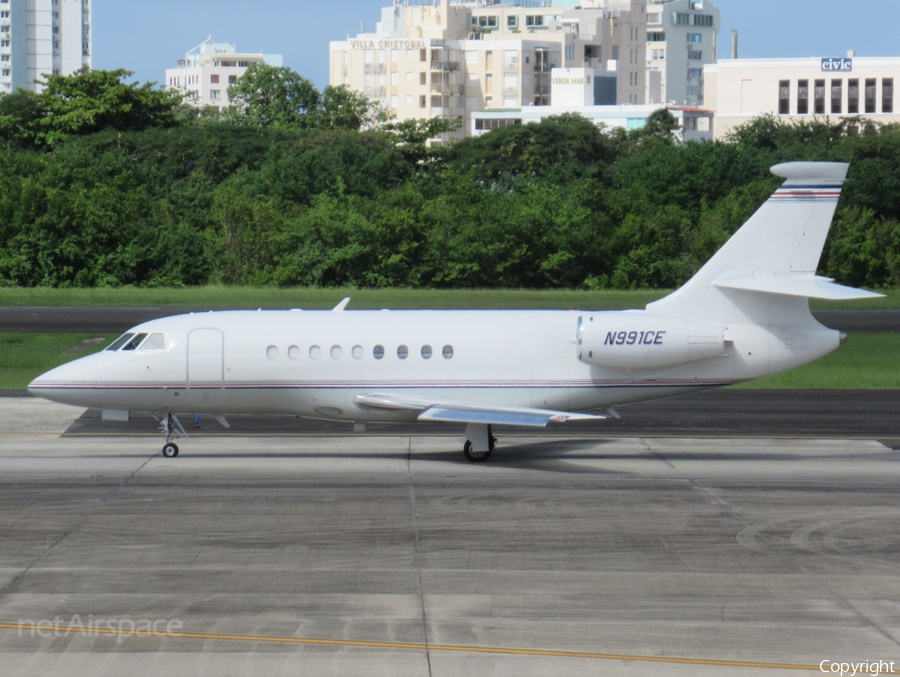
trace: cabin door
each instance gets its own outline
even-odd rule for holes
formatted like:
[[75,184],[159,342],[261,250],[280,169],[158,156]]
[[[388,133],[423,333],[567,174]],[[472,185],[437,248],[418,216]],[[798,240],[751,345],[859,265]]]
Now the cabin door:
[[191,330],[188,335],[187,381],[190,404],[201,405],[205,410],[209,407],[214,407],[223,405],[224,381],[224,332],[216,327]]

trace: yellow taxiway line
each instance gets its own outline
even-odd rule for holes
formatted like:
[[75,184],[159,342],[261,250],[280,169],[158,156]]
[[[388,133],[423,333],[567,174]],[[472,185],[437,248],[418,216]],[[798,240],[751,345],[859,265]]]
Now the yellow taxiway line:
[[[524,656],[591,659],[602,660],[626,661],[766,669],[779,669],[817,671],[820,666],[784,663],[656,656],[617,654],[541,649],[426,644],[418,643],[270,636],[190,632],[174,632],[170,633],[135,630],[101,628],[95,627],[70,629],[64,626],[56,628],[41,627],[42,632],[60,632],[93,636],[102,635],[173,638],[249,642],[257,642],[366,648],[489,654]],[[0,629],[18,630],[22,632],[31,632],[35,629],[31,624],[11,623],[0,623]]]

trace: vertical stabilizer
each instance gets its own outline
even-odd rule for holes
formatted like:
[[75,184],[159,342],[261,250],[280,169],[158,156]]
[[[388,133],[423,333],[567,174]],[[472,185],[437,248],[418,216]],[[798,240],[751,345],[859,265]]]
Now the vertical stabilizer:
[[[792,315],[796,322],[799,311],[808,318],[807,298],[861,298],[878,295],[835,284],[829,278],[816,277],[815,273],[849,166],[845,163],[795,162],[776,165],[770,170],[787,180],[688,282],[669,296],[648,305],[647,310],[659,314],[717,321],[781,321],[785,315]],[[772,317],[765,317],[767,309]]]

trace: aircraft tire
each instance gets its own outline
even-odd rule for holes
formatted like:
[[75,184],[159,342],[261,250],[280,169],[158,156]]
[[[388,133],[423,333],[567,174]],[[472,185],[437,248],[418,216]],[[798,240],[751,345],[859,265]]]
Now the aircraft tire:
[[493,450],[493,440],[492,438],[491,450],[484,452],[472,452],[471,449],[472,445],[470,441],[466,440],[464,447],[464,454],[467,460],[471,462],[484,462],[488,460]]
[[178,446],[173,443],[166,443],[163,447],[162,452],[163,456],[168,458],[172,458],[177,456],[179,452]]

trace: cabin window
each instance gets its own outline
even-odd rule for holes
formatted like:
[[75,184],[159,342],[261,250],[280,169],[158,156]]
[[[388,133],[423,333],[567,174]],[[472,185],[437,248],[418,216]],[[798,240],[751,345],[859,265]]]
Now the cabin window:
[[442,351],[442,356],[446,359],[452,359],[454,352],[452,345],[447,345],[443,346]]
[[321,354],[321,348],[317,345],[312,345],[309,350],[309,354],[310,358],[316,360],[320,358]]
[[364,353],[363,349],[361,345],[354,345],[351,350],[351,354],[354,359],[360,359],[363,357]]
[[145,339],[148,333],[139,333],[126,343],[122,349],[123,350],[131,351],[136,349],[139,344]]
[[431,359],[433,352],[431,346],[426,344],[422,346],[421,351],[421,355],[423,359]]
[[296,345],[291,345],[288,349],[288,356],[291,360],[295,360],[299,358],[300,354],[300,348]]
[[134,336],[134,333],[126,333],[114,341],[106,350],[111,351],[115,351],[120,348]]
[[333,345],[330,350],[330,354],[333,359],[340,359],[342,356],[342,349],[340,345]]
[[374,358],[379,360],[383,358],[385,353],[384,347],[381,345],[374,345],[372,353]]
[[277,359],[279,352],[277,346],[273,345],[269,345],[266,350],[266,355],[268,359],[273,360]]
[[401,344],[397,349],[397,355],[399,359],[405,359],[408,357],[409,351],[407,346]]
[[152,333],[140,347],[140,351],[149,350],[164,350],[166,347],[164,336],[162,333]]

